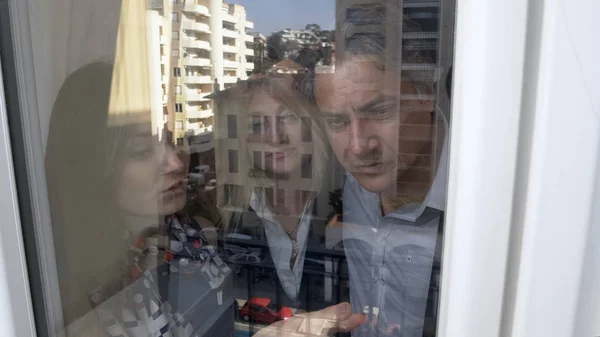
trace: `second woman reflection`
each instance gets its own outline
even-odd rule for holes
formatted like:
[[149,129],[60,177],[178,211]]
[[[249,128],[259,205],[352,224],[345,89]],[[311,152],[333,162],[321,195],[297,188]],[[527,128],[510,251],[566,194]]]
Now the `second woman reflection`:
[[304,98],[299,89],[308,74],[256,75],[245,83],[243,89],[236,88],[237,95],[243,95],[242,103],[236,112],[239,128],[245,128],[240,134],[240,166],[248,171],[237,174],[241,193],[233,193],[229,204],[239,210],[246,210],[232,215],[229,226],[232,231],[248,234],[266,240],[267,249],[263,249],[264,255],[255,250],[235,255],[229,260],[234,263],[248,254],[258,256],[262,268],[253,268],[254,278],[266,273],[279,287],[262,295],[280,304],[305,309],[309,307],[307,295],[307,281],[303,281],[303,273],[308,242],[317,222],[314,216],[316,200],[321,188],[327,155],[323,135],[312,117],[315,107],[312,101]]

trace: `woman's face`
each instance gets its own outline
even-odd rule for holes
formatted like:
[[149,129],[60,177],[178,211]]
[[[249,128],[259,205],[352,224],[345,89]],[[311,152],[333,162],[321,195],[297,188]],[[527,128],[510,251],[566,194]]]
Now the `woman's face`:
[[151,135],[147,128],[141,129],[136,132],[126,148],[123,163],[114,185],[115,197],[118,208],[132,216],[150,216],[171,214],[180,210],[185,206],[187,194],[187,185],[188,155],[183,151],[178,153],[171,143],[163,137],[163,141],[159,142],[156,136]]
[[247,148],[250,156],[253,160],[254,167],[276,175],[287,174],[298,168],[301,162],[302,132],[301,120],[296,114],[274,99],[263,89],[257,89],[252,95],[249,103]]

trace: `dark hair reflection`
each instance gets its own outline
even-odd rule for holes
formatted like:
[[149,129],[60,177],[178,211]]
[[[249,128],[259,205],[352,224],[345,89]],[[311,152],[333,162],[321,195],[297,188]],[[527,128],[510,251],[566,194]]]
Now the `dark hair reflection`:
[[[122,108],[110,100],[117,96],[111,90],[126,90],[126,88],[113,85],[113,64],[109,62],[96,62],[79,69],[67,78],[58,95],[52,112],[46,157],[46,169],[51,209],[54,241],[56,249],[58,273],[66,325],[89,312],[97,304],[93,297],[99,286],[104,288],[102,296],[105,300],[136,281],[144,270],[153,270],[151,259],[135,255],[135,265],[141,269],[133,269],[131,245],[136,245],[147,254],[147,239],[158,240],[154,247],[162,247],[159,239],[172,237],[163,242],[173,242],[172,223],[183,226],[188,232],[202,232],[197,221],[186,212],[188,159],[187,150],[173,147],[170,132],[153,126],[150,111],[132,111],[127,103]],[[154,263],[158,260],[170,261],[172,254],[161,248],[159,257],[154,257]],[[195,280],[203,280],[200,275]]]

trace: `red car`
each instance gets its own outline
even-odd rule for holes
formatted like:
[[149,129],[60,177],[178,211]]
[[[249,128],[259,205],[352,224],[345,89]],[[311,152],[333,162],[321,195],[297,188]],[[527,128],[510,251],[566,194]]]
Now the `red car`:
[[269,324],[279,320],[284,320],[292,316],[293,314],[292,310],[288,307],[282,306],[278,310],[269,298],[250,298],[244,305],[240,311],[240,316],[247,321],[251,319],[258,322]]

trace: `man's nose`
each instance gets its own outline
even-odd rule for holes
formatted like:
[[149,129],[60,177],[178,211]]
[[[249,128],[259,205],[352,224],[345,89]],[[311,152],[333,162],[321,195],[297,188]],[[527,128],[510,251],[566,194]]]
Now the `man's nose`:
[[353,118],[350,122],[350,150],[353,155],[359,157],[376,149],[379,145],[378,138],[371,122],[365,118]]

